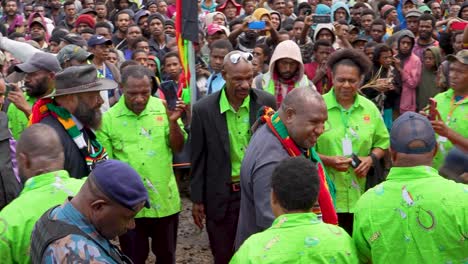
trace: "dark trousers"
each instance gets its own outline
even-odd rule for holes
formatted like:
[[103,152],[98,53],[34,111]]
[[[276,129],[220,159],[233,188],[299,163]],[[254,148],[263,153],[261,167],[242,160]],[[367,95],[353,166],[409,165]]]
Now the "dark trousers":
[[234,245],[240,208],[240,192],[236,192],[231,194],[231,198],[228,205],[225,216],[222,220],[216,221],[208,219],[206,221],[207,232],[209,237],[210,246],[214,259],[214,264],[228,264],[234,253]]
[[151,248],[156,257],[156,263],[161,264],[174,264],[176,256],[177,233],[179,218],[179,213],[170,216],[159,218],[135,218],[135,229],[129,231],[125,234],[119,237],[120,244],[123,252],[126,255],[136,264],[145,264],[149,253],[149,238],[152,238]]
[[337,213],[338,217],[339,226],[346,230],[351,237],[352,235],[353,229],[354,215],[353,213]]

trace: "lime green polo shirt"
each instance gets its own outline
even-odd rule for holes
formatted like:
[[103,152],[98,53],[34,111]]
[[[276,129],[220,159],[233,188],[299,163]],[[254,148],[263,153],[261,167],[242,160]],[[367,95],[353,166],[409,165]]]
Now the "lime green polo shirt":
[[324,223],[313,213],[295,213],[291,214],[284,214],[275,219],[271,227],[260,233],[254,234],[245,241],[230,261],[231,264],[243,264],[282,263],[358,263],[358,257],[356,249],[350,236],[340,227]]
[[[453,100],[454,96],[454,92],[453,89],[450,89],[445,92],[440,93],[434,97],[437,102],[437,108],[443,121],[447,124],[447,126],[459,134],[468,139],[468,97],[463,100],[455,103]],[[436,156],[433,163],[434,168],[439,169],[443,165],[445,156],[447,155],[449,151],[453,148],[453,144],[448,140],[443,137],[437,136],[437,140],[439,144],[439,148]],[[451,113],[450,119],[448,118],[450,113]]]
[[223,88],[220,97],[220,113],[225,114],[229,136],[230,150],[231,168],[232,181],[240,181],[240,172],[241,164],[251,137],[250,126],[250,96],[246,97],[236,113],[235,109],[230,104],[227,98],[225,90],[227,88]]
[[69,196],[74,196],[80,189],[84,182],[84,179],[78,179],[70,178],[68,172],[64,170],[51,172],[36,176],[27,180],[22,191],[19,196],[4,208],[0,213],[0,259],[2,264],[17,263],[30,263],[29,251],[31,235],[32,231],[37,220],[51,207],[62,204]]
[[[110,158],[120,160],[127,163],[139,173],[148,192],[151,208],[145,208],[138,213],[136,217],[140,218],[143,217],[158,218],[172,215],[181,211],[181,203],[178,189],[172,166],[173,156],[169,141],[169,122],[166,111],[161,99],[150,97],[144,111],[137,115],[126,107],[124,95],[119,101],[104,114],[101,127],[96,134],[98,139],[106,149]],[[183,123],[179,122],[180,126],[183,127]],[[185,137],[186,135],[182,128]]]
[[[18,140],[22,132],[27,128],[29,120],[28,119],[24,113],[20,110],[12,103],[10,103],[8,107],[7,114],[9,122],[9,129],[11,130],[13,137],[17,140]],[[37,99],[33,97],[29,97],[26,93],[25,95],[24,93],[26,101],[32,106],[37,100]]]
[[[316,151],[321,154],[328,156],[343,156],[343,140],[347,137],[352,141],[352,152],[359,156],[369,156],[372,149],[376,148],[387,149],[389,146],[389,135],[381,115],[374,103],[362,96],[357,95],[354,104],[346,111],[336,100],[333,87],[328,93],[323,96],[327,107],[328,115],[328,123],[331,127],[326,127],[326,131],[318,139],[316,146]],[[347,212],[352,212],[353,207],[365,189],[366,178],[361,178],[357,177],[352,166],[346,172],[340,172],[330,167],[326,167],[329,176],[335,184],[336,190],[336,208],[338,213]]]
[[364,263],[372,262],[373,264],[386,263],[465,263],[468,259],[468,186],[448,180],[439,175],[436,169],[426,166],[418,166],[414,167],[392,167],[386,181],[367,191],[355,205],[353,238],[359,253],[360,260]]

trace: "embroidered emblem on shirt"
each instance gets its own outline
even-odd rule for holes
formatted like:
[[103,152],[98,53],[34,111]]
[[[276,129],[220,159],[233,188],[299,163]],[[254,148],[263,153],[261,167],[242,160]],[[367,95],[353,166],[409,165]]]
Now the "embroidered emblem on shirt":
[[320,240],[318,238],[314,237],[307,237],[304,239],[304,243],[306,247],[310,247],[318,245],[320,242]]
[[369,242],[373,242],[377,240],[381,235],[380,231],[375,232],[372,236],[371,236],[369,240],[371,241]]
[[420,226],[424,229],[428,231],[434,229],[436,225],[436,220],[434,214],[433,215],[432,211],[423,209],[424,208],[419,207],[417,212],[417,216],[416,219],[419,225]]
[[279,236],[276,236],[274,237],[265,245],[264,250],[270,250],[272,246],[278,242],[279,242]]
[[403,186],[402,189],[402,197],[408,206],[413,206],[414,204],[414,200],[412,196],[407,189],[406,186]]
[[364,122],[366,123],[370,123],[371,119],[369,114],[365,114],[363,117]]

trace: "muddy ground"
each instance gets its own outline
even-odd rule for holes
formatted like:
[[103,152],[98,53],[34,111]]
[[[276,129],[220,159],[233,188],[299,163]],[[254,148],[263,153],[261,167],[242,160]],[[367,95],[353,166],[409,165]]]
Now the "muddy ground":
[[[177,242],[176,263],[181,264],[206,264],[213,263],[213,260],[209,246],[208,236],[205,229],[201,232],[198,227],[194,225],[191,213],[192,204],[188,197],[189,197],[188,188],[186,180],[182,180],[184,181],[179,185],[182,203],[182,210],[179,217],[179,225]],[[151,253],[146,263],[155,263],[155,257]]]

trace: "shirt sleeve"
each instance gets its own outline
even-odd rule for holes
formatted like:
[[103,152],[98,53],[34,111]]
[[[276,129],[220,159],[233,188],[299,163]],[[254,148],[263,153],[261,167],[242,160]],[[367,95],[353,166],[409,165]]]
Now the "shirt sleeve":
[[[12,249],[10,246],[11,240],[4,236],[4,234],[1,234],[0,237],[0,254],[2,261],[2,263],[8,264],[13,263]],[[1,218],[0,220],[1,222]]]
[[43,258],[41,263],[51,264],[60,263],[83,263],[98,264],[113,263],[114,261],[109,257],[101,252],[100,248],[92,241],[82,236],[78,235],[69,235],[61,239],[57,240],[49,245],[44,252]]
[[262,228],[266,229],[270,227],[273,222],[275,218],[272,212],[270,203],[271,181],[271,176],[274,170],[278,164],[280,160],[278,159],[272,159],[267,162],[259,165],[259,167],[254,170],[252,175],[253,193],[253,200],[255,201],[255,205],[256,225]]
[[102,124],[100,129],[96,131],[96,136],[98,140],[104,147],[110,159],[114,158],[113,155],[113,151],[112,144],[110,138],[109,131],[111,131],[109,123],[110,119],[107,114],[104,114],[102,121]]
[[379,112],[376,108],[375,115],[374,113],[375,117],[374,120],[376,120],[376,124],[375,131],[373,138],[373,143],[372,148],[380,148],[384,150],[389,148],[389,143],[390,145],[389,138],[389,134],[382,117]]
[[354,241],[356,248],[358,252],[358,256],[362,264],[363,263],[369,263],[371,260],[371,251],[370,246],[366,238],[365,232],[365,228],[368,224],[369,219],[364,215],[363,215],[361,210],[356,206],[354,217],[353,232],[352,237]]

